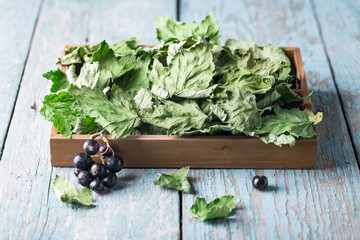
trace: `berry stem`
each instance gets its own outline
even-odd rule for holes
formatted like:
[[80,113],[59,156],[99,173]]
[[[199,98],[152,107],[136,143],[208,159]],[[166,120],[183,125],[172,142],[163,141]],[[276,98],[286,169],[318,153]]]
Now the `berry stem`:
[[90,139],[94,139],[99,136],[103,136],[103,133],[107,130],[104,129],[102,130],[101,131],[90,136]]

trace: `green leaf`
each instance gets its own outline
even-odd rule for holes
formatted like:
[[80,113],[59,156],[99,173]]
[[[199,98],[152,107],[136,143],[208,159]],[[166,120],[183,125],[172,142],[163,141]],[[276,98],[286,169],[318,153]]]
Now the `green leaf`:
[[84,115],[94,118],[96,122],[104,128],[114,137],[126,137],[131,134],[134,127],[135,119],[138,116],[131,111],[123,107],[123,101],[127,101],[123,99],[123,95],[118,94],[113,96],[110,102],[102,91],[98,90],[94,91],[89,88],[83,86],[81,89],[74,86],[70,86],[69,91],[71,94],[78,102]]
[[302,101],[308,99],[310,96],[311,98],[312,93],[305,97],[301,97],[293,91],[290,89],[290,85],[285,83],[281,83],[275,87],[275,91],[277,91],[281,96],[279,100],[284,103],[298,101]]
[[236,200],[235,196],[231,195],[225,195],[223,196],[215,199],[209,203],[206,202],[205,198],[201,198],[197,197],[189,212],[192,217],[197,218],[203,221],[205,220],[219,218],[225,218],[229,216],[231,212],[235,207],[236,205],[235,200]]
[[307,109],[305,109],[304,112],[308,117],[309,119],[313,124],[314,125],[316,125],[321,122],[323,118],[323,114],[322,112],[318,112],[316,115],[311,111]]
[[153,68],[149,74],[150,81],[159,88],[163,91],[168,92],[168,96],[176,95],[182,97],[200,98],[209,96],[214,88],[208,88],[214,74],[214,64],[212,60],[211,46],[204,43],[200,43],[190,49],[183,52],[185,53],[177,53],[173,59],[172,59],[168,69],[161,64],[156,58],[154,61]]
[[139,40],[137,37],[133,37],[119,42],[111,46],[112,51],[113,50],[116,57],[125,55],[130,54],[135,54],[135,49],[136,49],[139,42]]
[[231,88],[238,87],[243,89],[254,94],[261,94],[266,92],[271,89],[273,84],[275,83],[275,79],[271,76],[265,76],[257,74],[252,74],[248,68],[238,68],[234,70],[225,73],[223,77],[219,82],[219,87],[228,89]]
[[214,85],[210,87],[205,89],[199,90],[184,90],[177,93],[176,92],[176,96],[184,98],[196,99],[199,98],[206,98],[210,96],[217,87],[217,85]]
[[167,100],[163,100],[163,104],[155,105],[154,104],[152,108],[148,108],[140,110],[139,113],[141,121],[150,124],[154,125],[158,127],[164,128],[168,130],[168,135],[175,134],[181,134],[187,131],[192,128],[201,129],[207,117],[201,110],[195,102],[191,102],[181,104],[177,103]]
[[127,72],[135,67],[136,63],[135,56],[131,54],[125,55],[119,59],[115,56],[114,52],[105,41],[100,43],[100,47],[93,55],[93,62],[98,62],[100,66],[100,73],[99,78],[97,82],[97,88],[103,89],[109,86],[111,80],[119,77],[123,75]]
[[68,68],[65,73],[67,77],[69,84],[69,85],[71,84],[75,84],[76,81],[78,77],[76,73],[76,67],[73,63],[73,65],[68,66]]
[[150,92],[147,89],[143,88],[137,93],[137,94],[134,98],[134,100],[136,104],[137,108],[142,109],[151,108],[153,104],[152,100],[152,96]]
[[174,18],[162,16],[163,17],[156,17],[155,20],[158,26],[157,30],[157,39],[160,41],[165,41],[169,39],[174,38],[181,40],[185,39],[191,36],[204,38],[209,39],[209,42],[213,44],[219,44],[220,30],[218,26],[217,21],[214,16],[215,15],[210,14],[199,24],[195,22],[189,23],[182,23],[175,20]]
[[43,106],[40,111],[40,112],[44,117],[47,120],[53,123],[58,132],[62,135],[67,138],[71,137],[73,128],[76,124],[79,118],[84,117],[81,111],[80,107],[74,98],[67,92],[61,92],[58,94],[50,94],[44,97]]
[[281,83],[273,88],[268,92],[259,100],[257,104],[260,109],[270,106],[275,105],[283,105],[286,103],[292,102],[301,101],[305,100],[311,97],[312,93],[305,97],[301,97],[292,90],[290,89],[290,85],[285,83]]
[[281,98],[281,94],[276,91],[277,90],[272,90],[268,92],[264,95],[264,97],[260,99],[257,103],[257,105],[259,109],[263,109],[274,104],[277,100]]
[[256,128],[260,127],[261,123],[260,116],[260,112],[257,107],[256,102],[256,97],[252,94],[239,88],[231,88],[233,89],[228,89],[226,93],[228,97],[227,99],[219,99],[210,107],[212,111],[223,123],[227,123],[231,128],[240,132],[249,133],[253,131]]
[[309,120],[307,116],[304,112],[297,108],[289,109],[282,109],[276,105],[274,108],[275,115],[269,115],[263,118],[261,129],[256,129],[256,133],[259,134],[270,133],[276,136],[280,136],[282,134],[289,134],[295,137],[301,137],[308,138],[312,137],[316,134],[313,127],[313,123]]
[[202,41],[198,40],[200,41],[194,41],[192,37],[189,37],[185,40],[180,42],[176,42],[168,45],[166,63],[167,61],[167,65],[170,65],[171,61],[176,54],[180,52],[182,54],[187,47],[187,49]]
[[58,199],[63,202],[68,203],[72,202],[80,204],[87,206],[89,206],[93,204],[93,200],[92,195],[90,189],[86,188],[82,189],[78,192],[74,184],[56,175],[56,176],[53,183],[52,190],[55,194]]
[[188,193],[190,192],[191,188],[191,186],[187,178],[187,175],[189,171],[190,167],[185,167],[180,169],[179,169],[172,172],[168,175],[163,173],[158,175],[160,176],[154,181],[155,186],[156,185],[160,185],[165,186],[169,188],[176,189],[183,192]]
[[184,136],[194,135],[203,134],[208,134],[212,135],[221,134],[225,132],[227,132],[235,134],[239,134],[239,132],[238,132],[229,126],[228,125],[214,124],[213,125],[207,126],[202,129],[194,130],[190,130],[181,135]]
[[68,89],[69,85],[69,83],[66,74],[64,73],[59,69],[51,71],[43,74],[43,77],[53,82],[53,84],[50,90],[53,93],[55,93],[61,90]]
[[263,48],[262,53],[264,57],[264,58],[268,58],[272,61],[279,61],[288,65],[292,64],[291,63],[289,59],[286,55],[285,53],[280,46],[274,45],[268,45]]
[[249,53],[247,52],[252,52],[255,59],[260,59],[264,58],[263,54],[260,48],[259,49],[255,43],[256,42],[243,40],[228,39],[225,44],[225,46],[229,48],[232,52],[237,54],[239,55],[243,55]]
[[208,88],[214,74],[214,69],[215,67],[212,61],[212,57],[211,46],[204,43],[200,43],[182,54],[178,54],[173,58],[169,67],[170,77],[170,84],[175,85],[174,90],[171,85],[164,89],[167,90],[171,93],[182,92],[188,90],[203,90]]
[[282,134],[278,136],[272,134],[268,134],[266,135],[258,137],[265,143],[268,144],[268,143],[272,143],[276,145],[277,146],[281,147],[283,144],[287,144],[291,146],[291,147],[294,146],[296,141],[294,137],[290,135]]
[[127,92],[115,85],[114,85],[111,90],[109,96],[110,100],[115,106],[119,106],[119,108],[123,108],[135,114],[136,114],[136,109],[135,102],[130,96]]
[[220,73],[226,70],[230,69],[230,70],[236,67],[238,60],[237,56],[234,55],[228,48],[219,46],[218,45],[214,45],[212,51],[213,55],[213,59],[215,66],[215,71],[218,73]]
[[91,190],[87,188],[82,188],[78,193],[76,197],[72,200],[75,202],[86,206],[89,206],[93,204],[93,200]]
[[87,117],[83,117],[85,118],[78,118],[77,122],[76,123],[72,132],[76,134],[92,134],[96,132],[100,132],[102,129],[102,127],[95,122],[95,118]]
[[137,91],[141,89],[142,88],[148,88],[149,86],[149,80],[147,75],[149,70],[150,58],[148,57],[141,57],[136,60],[136,65],[134,68],[127,72],[121,77],[117,80],[115,80],[115,82],[118,86],[126,91]]
[[140,124],[134,128],[134,130],[132,133],[132,135],[165,135],[167,134],[167,130],[163,128],[158,127],[153,125],[141,122],[140,123]]
[[262,59],[255,61],[254,65],[250,68],[250,71],[253,73],[257,74],[261,74],[265,72],[268,74],[266,75],[271,75],[275,76],[277,72],[281,70],[283,68],[288,66],[284,64],[280,61],[276,60],[273,61],[267,58],[266,59]]
[[289,79],[291,71],[291,67],[289,66],[290,67],[285,67],[280,70],[279,73],[277,80],[280,81],[287,81]]
[[[102,89],[109,85],[103,85],[103,84],[99,82],[100,72],[100,66],[98,62],[93,62],[95,63],[84,63],[82,67],[79,75],[73,84],[80,88],[80,87],[84,86],[89,87],[92,89],[97,88]],[[101,86],[98,85],[102,84],[101,85]]]
[[98,45],[90,45],[75,47],[71,47],[66,50],[64,56],[60,58],[58,58],[58,60],[56,64],[63,65],[69,65],[77,63],[83,63],[84,61],[84,57],[88,56],[86,55],[91,55],[99,49],[100,45],[101,44],[96,44]]
[[169,93],[165,90],[163,88],[156,86],[158,85],[153,85],[151,89],[151,93],[155,95],[156,96],[161,99],[165,99],[169,97]]

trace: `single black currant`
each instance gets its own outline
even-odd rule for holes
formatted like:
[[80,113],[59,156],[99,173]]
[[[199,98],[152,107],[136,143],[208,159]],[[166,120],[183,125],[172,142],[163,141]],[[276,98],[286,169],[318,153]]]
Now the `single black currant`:
[[97,153],[99,149],[99,145],[97,141],[93,139],[89,139],[85,141],[83,147],[84,152],[90,155],[93,155]]
[[268,186],[268,179],[264,176],[260,176],[256,175],[252,180],[252,184],[255,189],[262,190],[266,189]]
[[90,183],[90,189],[94,190],[96,192],[102,192],[104,190],[104,186],[102,182],[99,180],[96,179],[94,180]]
[[103,164],[99,163],[96,163],[91,166],[90,173],[91,173],[93,177],[99,178],[103,178],[106,175],[107,171],[107,170]]
[[120,156],[116,155],[115,156],[111,156],[106,159],[105,161],[105,165],[107,169],[111,172],[118,172],[123,168],[124,162],[122,158]]
[[74,174],[77,178],[78,176],[81,171],[80,169],[76,168],[74,170]]
[[112,172],[108,172],[104,178],[102,179],[102,183],[108,188],[109,188],[113,187],[116,183],[117,178],[116,174]]
[[84,170],[80,172],[78,176],[78,183],[85,187],[89,187],[90,183],[94,180],[94,177],[87,171]]
[[109,191],[109,187],[108,189],[105,185],[104,188],[102,192],[103,193],[108,193]]
[[73,160],[74,166],[79,169],[84,170],[90,169],[90,168],[94,162],[90,156],[84,153],[80,153],[76,155]]
[[110,147],[107,146],[107,144],[104,144],[100,146],[99,151],[99,152],[102,156],[107,157],[112,156],[113,152]]

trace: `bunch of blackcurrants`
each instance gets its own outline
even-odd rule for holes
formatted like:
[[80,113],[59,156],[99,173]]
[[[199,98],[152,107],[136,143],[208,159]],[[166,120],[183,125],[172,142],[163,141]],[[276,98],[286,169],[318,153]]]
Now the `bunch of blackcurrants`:
[[[85,141],[83,147],[84,153],[80,153],[75,156],[73,161],[75,168],[74,173],[78,178],[78,183],[85,187],[89,188],[94,191],[98,193],[103,193],[108,192],[109,188],[113,187],[117,183],[117,178],[116,173],[122,170],[124,164],[123,159],[119,156],[114,154],[114,152],[106,138],[101,134],[100,134],[105,144],[100,146],[98,142],[94,139],[96,135],[89,139]],[[95,163],[92,157],[99,157],[102,162]]]

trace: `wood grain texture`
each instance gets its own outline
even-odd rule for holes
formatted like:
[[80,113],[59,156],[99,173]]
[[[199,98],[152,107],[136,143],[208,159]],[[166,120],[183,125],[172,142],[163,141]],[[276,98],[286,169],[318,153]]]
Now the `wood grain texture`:
[[[221,27],[222,41],[229,38],[253,40],[261,46],[268,43],[300,47],[310,90],[315,90],[312,100],[315,111],[324,111],[324,121],[317,127],[319,143],[317,170],[192,170],[190,174],[195,188],[195,195],[183,194],[183,238],[207,239],[356,239],[359,234],[360,215],[358,210],[360,206],[360,188],[358,167],[335,86],[316,24],[310,1],[228,1],[217,2],[199,1],[181,1],[180,21],[202,20],[210,11],[214,13]],[[223,194],[235,194],[239,204],[234,216],[228,219],[203,222],[192,219],[188,212],[196,196],[202,196],[210,200]],[[253,176],[262,173],[269,178],[270,190],[263,193],[252,189],[251,180]],[[336,11],[329,15],[336,16]]]
[[93,1],[91,8],[91,18],[88,25],[88,39],[90,43],[98,43],[105,39],[111,44],[115,43],[120,40],[132,37],[138,37],[140,41],[140,44],[148,45],[159,44],[156,38],[156,24],[153,18],[162,15],[175,17],[176,13],[176,0],[144,1],[137,0],[137,1],[128,0],[122,1],[111,0],[105,3],[102,1]]
[[[106,136],[111,146],[125,160],[125,167],[141,167],[180,168],[184,166],[189,166],[192,168],[272,168],[312,169],[316,167],[317,151],[317,138],[301,139],[297,140],[296,145],[292,147],[288,146],[279,147],[272,144],[266,144],[254,137],[238,136],[190,136],[186,137],[159,135],[139,135],[135,136],[130,136],[124,139],[116,139]],[[73,166],[73,158],[82,147],[85,140],[90,138],[90,135],[73,135],[71,139],[67,139],[59,134],[54,134],[50,138],[51,166]],[[94,161],[101,162],[101,158],[95,157]]]
[[[179,197],[177,192],[154,186],[152,182],[155,177],[157,170],[127,169],[120,173],[120,183],[110,195],[100,196],[94,194],[96,207],[90,209],[66,204],[59,202],[51,191],[51,182],[57,174],[73,181],[72,168],[52,168],[49,163],[49,141],[51,124],[45,121],[39,113],[40,101],[49,91],[50,83],[41,77],[42,73],[55,68],[56,58],[62,54],[63,46],[67,43],[85,43],[90,31],[98,31],[88,23],[96,22],[103,26],[102,33],[104,37],[114,42],[121,39],[121,33],[130,32],[136,30],[138,26],[130,24],[121,27],[115,23],[118,19],[108,18],[119,14],[122,19],[141,18],[134,15],[132,7],[142,11],[141,19],[145,24],[152,21],[152,14],[161,15],[175,15],[175,2],[165,1],[152,2],[151,7],[147,4],[142,5],[137,1],[117,2],[119,1],[107,1],[101,9],[104,15],[91,15],[99,1],[67,1],[45,0],[33,40],[17,102],[0,166],[1,173],[0,184],[0,235],[2,239],[142,239],[176,239],[179,234]],[[35,101],[39,107],[35,110],[31,108]],[[116,30],[116,36],[106,35]],[[121,4],[122,8],[117,6]]]
[[[357,156],[358,162],[360,158],[360,70],[359,68],[360,64],[360,12],[360,1],[351,1],[353,0],[339,1],[334,0],[329,1],[325,4],[321,1],[314,0],[314,4],[316,8],[315,13],[319,22],[322,36],[333,72],[335,81],[337,85],[347,121],[349,129]],[[336,11],[336,15],[332,14]]]
[[15,0],[14,1],[0,0],[0,30],[1,34],[0,41],[0,81],[1,85],[0,92],[0,101],[3,103],[0,109],[0,159],[2,154],[3,146],[9,123],[15,103],[17,94],[27,57],[28,51],[39,10],[41,0],[31,0],[27,1]]

